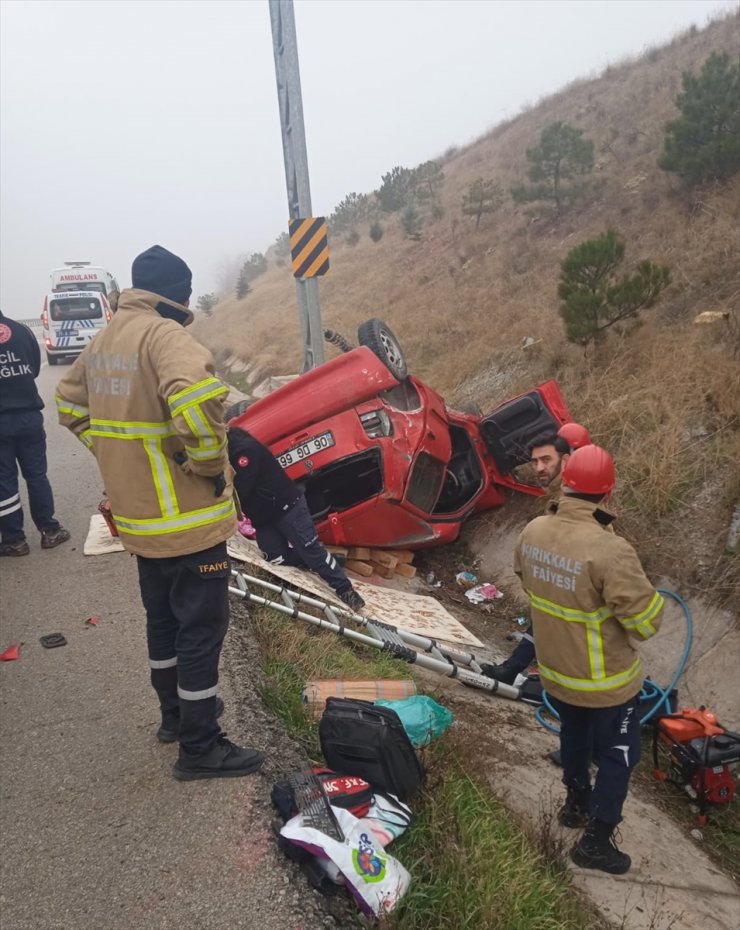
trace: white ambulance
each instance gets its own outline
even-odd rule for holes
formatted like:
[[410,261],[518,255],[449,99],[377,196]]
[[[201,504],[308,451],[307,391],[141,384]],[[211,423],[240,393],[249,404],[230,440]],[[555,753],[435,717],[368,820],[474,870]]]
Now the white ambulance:
[[80,354],[85,347],[92,339],[112,319],[112,311],[106,295],[100,288],[95,290],[53,291],[45,298],[42,316],[43,340],[49,365],[56,365],[62,357],[73,358]]
[[78,261],[74,262],[65,262],[64,267],[51,270],[51,291],[56,292],[81,291],[97,291],[105,294],[110,304],[115,308],[115,299],[111,300],[113,294],[117,295],[120,289],[118,283],[111,273],[102,267],[93,265],[87,261]]

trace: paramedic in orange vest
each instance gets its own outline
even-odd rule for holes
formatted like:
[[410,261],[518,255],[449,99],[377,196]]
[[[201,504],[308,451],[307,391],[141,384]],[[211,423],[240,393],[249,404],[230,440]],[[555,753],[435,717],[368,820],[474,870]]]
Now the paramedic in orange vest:
[[159,698],[162,720],[157,735],[161,742],[180,742],[174,776],[182,780],[243,776],[261,767],[262,752],[233,745],[221,731],[217,719],[224,706],[217,694],[219,656],[229,620],[228,587],[231,569],[225,542],[235,531],[236,518],[226,446],[224,412],[228,388],[215,377],[211,354],[184,329],[194,317],[187,308],[191,292],[191,272],[183,260],[158,245],[137,256],[132,265],[133,288],[120,293],[116,315],[85,349],[58,386],[57,403],[60,422],[72,430],[97,459],[120,539],[127,550],[137,556],[140,590],[147,617],[147,634],[151,682]]
[[[631,858],[616,847],[613,833],[621,820],[631,772],[640,757],[639,693],[644,679],[638,645],[655,634],[660,624],[664,601],[646,577],[634,548],[625,540],[607,529],[615,518],[602,505],[615,483],[614,463],[606,450],[591,444],[576,450],[568,459],[562,472],[563,495],[555,513],[533,519],[522,532],[515,547],[514,567],[530,600],[535,645],[541,680],[561,720],[560,745],[567,799],[559,814],[560,823],[570,827],[587,826],[570,857],[580,866],[623,875],[631,866]],[[592,791],[590,776],[590,760],[598,758],[598,770]]]

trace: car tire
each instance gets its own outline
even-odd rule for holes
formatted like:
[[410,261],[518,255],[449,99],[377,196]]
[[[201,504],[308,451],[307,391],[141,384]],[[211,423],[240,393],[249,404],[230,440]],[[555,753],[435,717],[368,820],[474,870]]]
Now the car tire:
[[56,366],[60,359],[56,356],[54,356],[47,352],[46,355],[49,366]]
[[383,321],[379,319],[371,319],[358,326],[358,342],[362,345],[367,347],[382,361],[397,380],[402,381],[408,377],[408,371],[406,361],[399,343],[389,326]]
[[244,399],[235,403],[228,407],[225,413],[225,420],[227,423],[231,420],[242,415],[251,405],[253,401],[249,399]]

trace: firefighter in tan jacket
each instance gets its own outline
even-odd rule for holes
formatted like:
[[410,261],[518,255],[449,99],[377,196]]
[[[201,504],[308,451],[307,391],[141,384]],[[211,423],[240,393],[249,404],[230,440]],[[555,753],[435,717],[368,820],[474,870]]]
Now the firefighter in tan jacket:
[[133,288],[121,292],[113,321],[92,340],[59,384],[56,398],[60,422],[69,428],[96,457],[123,546],[137,557],[141,595],[147,615],[147,633],[151,681],[159,699],[163,719],[157,735],[161,742],[181,742],[174,773],[180,779],[239,776],[255,770],[264,761],[260,752],[235,746],[222,735],[216,718],[224,707],[217,694],[219,656],[229,620],[228,593],[230,566],[225,542],[235,530],[235,513],[225,439],[224,412],[227,389],[214,375],[213,357],[183,328],[194,319],[187,307],[191,292],[191,273],[184,261],[158,245],[137,256],[132,267]]
[[[637,703],[644,678],[637,645],[655,634],[659,626],[664,602],[645,575],[635,551],[627,541],[608,530],[614,517],[598,506],[616,483],[611,456],[598,446],[586,445],[572,453],[562,471],[563,494],[555,512],[531,521],[520,534],[515,551],[514,567],[530,599],[536,652],[541,680],[561,719],[560,745],[567,799],[559,814],[560,823],[570,827],[586,826],[586,831],[571,853],[574,863],[620,875],[630,868],[631,858],[617,849],[612,835],[621,818],[631,772],[640,758],[640,728]],[[592,792],[590,780],[590,759],[597,761],[598,771]]]

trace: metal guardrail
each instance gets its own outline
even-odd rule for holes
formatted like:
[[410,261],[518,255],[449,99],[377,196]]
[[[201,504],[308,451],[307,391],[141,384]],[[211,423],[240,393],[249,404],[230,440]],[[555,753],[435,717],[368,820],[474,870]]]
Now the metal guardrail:
[[41,333],[42,329],[42,322],[40,317],[35,317],[28,319],[21,319],[17,321],[27,326],[36,332]]

